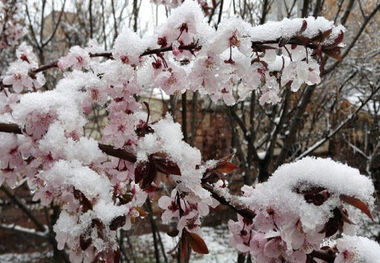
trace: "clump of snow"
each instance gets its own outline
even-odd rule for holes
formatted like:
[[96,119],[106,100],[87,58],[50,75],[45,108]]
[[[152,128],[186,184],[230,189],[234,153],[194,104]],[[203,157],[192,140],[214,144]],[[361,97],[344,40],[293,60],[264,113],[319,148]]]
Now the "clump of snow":
[[322,158],[306,157],[296,162],[283,165],[274,172],[273,176],[267,182],[273,186],[276,185],[285,189],[290,189],[300,183],[304,183],[312,185],[325,187],[333,192],[337,194],[344,194],[357,197],[363,201],[372,202],[373,200],[371,197],[374,191],[374,187],[372,181],[367,176],[361,175],[358,169],[349,166],[333,160],[329,158]]
[[[362,174],[356,169],[330,159],[307,157],[296,162],[283,165],[277,169],[266,183],[257,185],[250,200],[254,207],[275,207],[281,211],[285,211],[292,212],[299,215],[305,228],[314,229],[316,226],[324,224],[330,216],[330,210],[337,206],[341,202],[338,196],[342,194],[355,197],[372,206],[374,200],[372,196],[374,191],[374,187],[370,179]],[[297,187],[301,189],[307,189],[313,187],[324,187],[333,195],[325,201],[320,207],[306,202],[302,194],[295,192]]]
[[262,41],[275,40],[280,38],[288,39],[294,36],[301,34],[300,30],[306,20],[307,26],[304,32],[302,32],[302,35],[309,38],[312,38],[320,34],[320,32],[324,32],[333,29],[330,35],[325,41],[326,44],[330,43],[339,35],[342,30],[343,33],[346,29],[342,26],[334,26],[333,22],[328,20],[323,17],[318,17],[316,18],[311,16],[306,18],[296,18],[290,19],[286,18],[281,21],[275,22],[270,21],[262,25],[257,26],[251,28],[250,33],[252,41]]
[[[65,188],[67,186],[72,186],[76,189],[81,191],[88,199],[101,199],[106,201],[111,202],[111,196],[112,188],[108,178],[97,173],[91,169],[87,167],[82,165],[79,161],[74,160],[72,161],[67,161],[61,160],[56,162],[53,167],[49,170],[41,173],[40,177],[44,179],[45,182],[53,187]],[[59,191],[62,189],[56,189]]]
[[209,196],[208,192],[202,188],[200,184],[203,173],[203,169],[197,169],[197,166],[201,166],[201,154],[199,150],[190,146],[190,145],[183,141],[183,136],[180,125],[178,123],[174,123],[173,119],[170,114],[167,114],[165,118],[151,125],[151,126],[155,133],[148,134],[139,139],[137,151],[137,162],[146,161],[149,155],[154,153],[161,152],[167,153],[171,160],[175,162],[179,167],[181,172],[180,176],[171,175],[179,183],[178,187],[187,192],[191,191],[204,198]]
[[50,126],[48,132],[44,136],[39,142],[39,149],[43,152],[51,154],[54,159],[76,160],[80,161],[85,164],[90,164],[94,162],[98,162],[105,159],[104,155],[98,147],[98,142],[91,138],[82,137],[76,141],[71,138],[66,138],[64,128],[60,124],[56,122]]
[[199,4],[195,1],[189,0],[185,0],[181,6],[172,10],[171,14],[164,24],[157,28],[156,35],[161,38],[165,38],[169,47],[171,43],[177,40],[181,40],[185,44],[191,43],[194,39],[200,41],[200,45],[207,41],[210,36],[214,31],[208,24],[204,19],[204,15]]
[[218,29],[215,35],[209,42],[209,46],[207,46],[209,52],[221,53],[232,45],[238,48],[240,52],[245,55],[250,56],[252,52],[251,48],[251,44],[250,29],[253,27],[248,23],[239,18],[232,18],[227,20],[223,20],[218,27]]
[[121,32],[116,39],[114,47],[113,55],[115,58],[120,60],[123,64],[138,65],[140,61],[140,56],[147,48],[148,43],[143,41],[137,34],[128,28],[128,26],[124,26]]
[[[244,195],[241,199],[256,215],[250,220],[239,215],[237,222],[230,220],[229,227],[232,234],[230,241],[232,246],[242,253],[249,253],[256,258],[266,259],[268,263],[272,259],[281,259],[287,262],[305,262],[308,254],[319,249],[321,244],[326,237],[334,236],[339,230],[343,233],[355,234],[355,229],[349,223],[356,215],[350,207],[345,208],[344,195],[361,200],[371,207],[374,201],[372,196],[374,189],[370,179],[360,174],[358,170],[330,159],[308,157],[292,163],[283,165],[277,169],[267,182],[258,185],[253,189],[243,188]],[[313,193],[319,193],[321,198],[317,203],[313,198]],[[363,261],[346,261],[350,263]]]
[[88,227],[86,226],[77,224],[77,217],[71,215],[64,211],[63,210],[60,214],[58,219],[56,223],[53,228],[56,233],[56,238],[58,242],[58,246],[57,247],[60,251],[64,248],[66,241],[68,244],[73,243],[73,240],[69,240],[71,236],[76,237],[80,235],[85,227]]

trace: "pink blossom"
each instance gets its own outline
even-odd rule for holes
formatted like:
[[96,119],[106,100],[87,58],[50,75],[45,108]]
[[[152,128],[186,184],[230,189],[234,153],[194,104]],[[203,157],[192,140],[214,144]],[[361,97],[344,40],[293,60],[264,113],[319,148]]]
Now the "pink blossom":
[[33,85],[33,81],[29,75],[29,70],[31,69],[30,64],[24,61],[16,61],[11,64],[9,68],[5,77],[4,76],[3,83],[6,85],[12,85],[13,90],[18,93],[22,92],[25,89],[23,88],[32,89]]
[[75,69],[79,70],[83,68],[87,68],[89,64],[90,60],[90,58],[88,52],[84,49],[78,46],[75,46],[71,48],[67,56],[60,58],[58,62],[58,67],[63,70],[64,70],[71,67]]
[[174,217],[176,218],[179,217],[179,207],[176,199],[177,193],[176,189],[175,191],[174,189],[171,194],[171,197],[166,196],[162,196],[158,201],[158,206],[162,209],[164,209],[164,211],[162,215],[162,220],[165,224],[166,223]]

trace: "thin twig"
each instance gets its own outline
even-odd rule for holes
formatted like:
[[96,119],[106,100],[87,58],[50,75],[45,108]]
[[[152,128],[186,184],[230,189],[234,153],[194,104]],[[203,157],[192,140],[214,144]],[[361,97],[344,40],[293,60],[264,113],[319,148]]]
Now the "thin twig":
[[342,122],[332,131],[329,133],[322,139],[317,142],[313,145],[309,147],[309,148],[296,158],[296,160],[302,159],[304,157],[310,154],[320,147],[325,143],[338,132],[350,121],[356,117],[357,115],[361,110],[376,93],[380,90],[380,86],[379,86],[368,96],[366,100],[363,101],[359,107]]

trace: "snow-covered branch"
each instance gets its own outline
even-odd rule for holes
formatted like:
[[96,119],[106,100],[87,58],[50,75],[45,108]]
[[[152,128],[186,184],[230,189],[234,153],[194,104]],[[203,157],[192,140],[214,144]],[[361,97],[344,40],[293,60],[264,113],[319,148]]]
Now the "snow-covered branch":
[[[48,231],[42,232],[34,230],[36,229],[26,228],[18,225],[12,224],[0,224],[0,229],[5,230],[18,232],[22,234],[31,235],[45,238],[49,238],[49,233]],[[46,229],[48,229],[47,226]]]

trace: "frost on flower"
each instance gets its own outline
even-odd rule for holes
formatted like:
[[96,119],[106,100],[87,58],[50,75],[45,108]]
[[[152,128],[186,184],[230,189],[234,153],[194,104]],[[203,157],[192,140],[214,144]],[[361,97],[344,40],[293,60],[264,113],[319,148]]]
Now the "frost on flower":
[[39,174],[38,178],[45,182],[43,186],[40,186],[35,198],[41,199],[42,203],[48,202],[59,199],[64,209],[59,218],[54,228],[57,234],[57,238],[59,249],[63,249],[65,242],[71,250],[70,257],[78,256],[80,260],[74,260],[74,262],[81,262],[83,255],[82,250],[85,254],[86,260],[93,259],[97,253],[103,252],[107,248],[114,250],[116,244],[114,240],[115,230],[120,227],[130,228],[130,214],[133,210],[132,204],[115,204],[112,198],[113,193],[111,184],[108,178],[104,175],[99,174],[87,167],[82,165],[77,161],[59,161],[50,169]]
[[67,55],[59,60],[58,63],[58,67],[63,70],[69,68],[75,69],[79,70],[83,68],[85,69],[89,66],[90,58],[87,50],[84,49],[78,46],[73,46],[75,47],[72,47]]
[[115,41],[113,56],[124,64],[137,65],[140,63],[140,55],[144,52],[147,47],[147,45],[136,33],[130,30],[126,25],[118,36]]
[[380,247],[378,243],[369,239],[364,237],[343,235],[344,236],[336,241],[336,248],[338,251],[338,255],[333,263],[374,263],[379,262],[380,256]]
[[[202,11],[199,5],[194,1],[185,1],[182,5],[177,8],[173,10],[171,14],[165,23],[158,28],[156,33],[157,37],[158,35],[157,44],[163,47],[169,46],[174,42],[178,41],[182,45],[187,45],[191,43],[195,40],[200,42],[200,44],[203,44],[214,30],[204,21],[204,16]],[[190,52],[186,54],[191,55]]]

